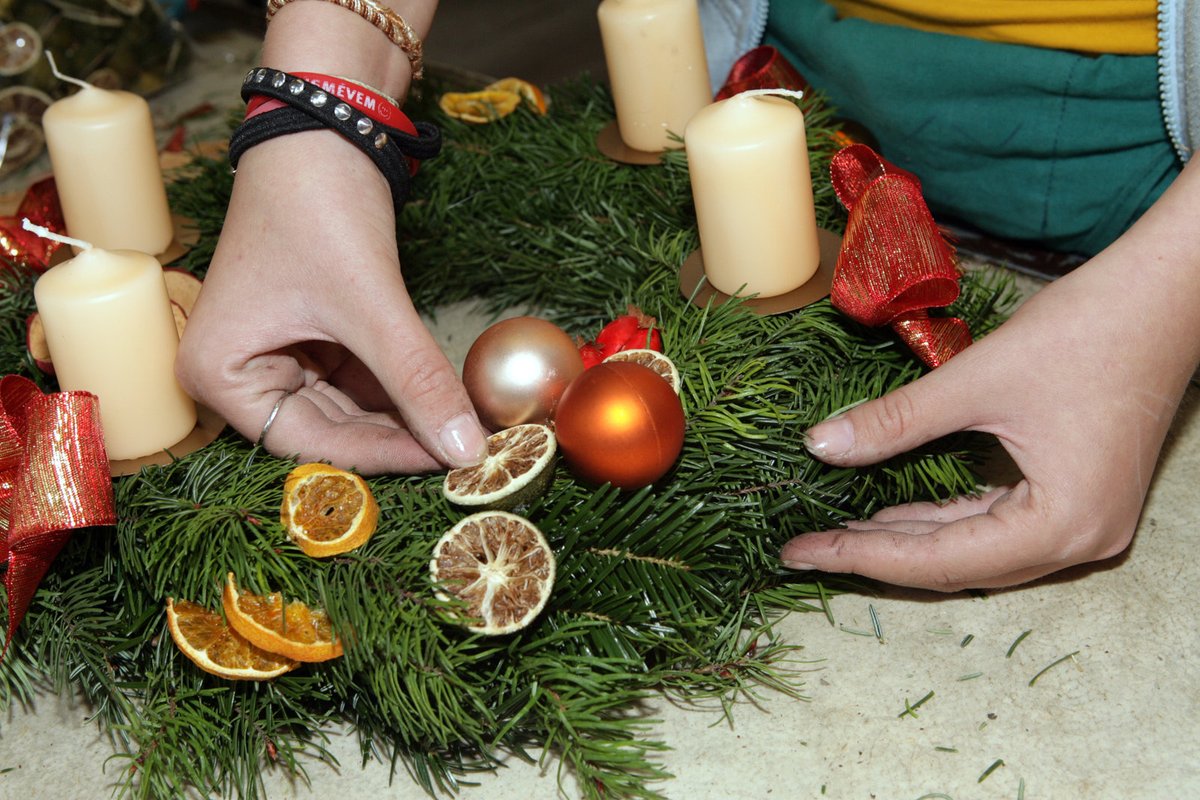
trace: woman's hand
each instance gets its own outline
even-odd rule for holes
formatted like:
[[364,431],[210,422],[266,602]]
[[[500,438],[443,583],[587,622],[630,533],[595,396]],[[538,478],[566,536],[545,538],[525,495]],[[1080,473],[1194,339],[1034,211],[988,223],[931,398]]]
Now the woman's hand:
[[914,383],[816,426],[809,432],[810,450],[821,459],[840,466],[872,464],[954,431],[973,430],[995,434],[1024,476],[1017,484],[942,505],[920,503],[884,509],[869,520],[849,523],[847,529],[803,534],[784,546],[781,558],[787,567],[859,574],[896,584],[947,591],[1023,583],[1072,565],[1112,557],[1131,542],[1164,437],[1200,354],[1200,174],[1194,164],[1127,234],[1080,269],[1041,290],[997,330]]
[[252,441],[258,440],[276,404],[283,400],[262,444],[273,454],[325,461],[371,473],[408,473],[479,462],[485,453],[484,434],[457,375],[420,320],[405,289],[397,252],[394,209],[387,183],[369,159],[335,133],[322,131],[285,136],[256,145],[241,158],[224,229],[201,293],[181,342],[176,371],[185,389]]

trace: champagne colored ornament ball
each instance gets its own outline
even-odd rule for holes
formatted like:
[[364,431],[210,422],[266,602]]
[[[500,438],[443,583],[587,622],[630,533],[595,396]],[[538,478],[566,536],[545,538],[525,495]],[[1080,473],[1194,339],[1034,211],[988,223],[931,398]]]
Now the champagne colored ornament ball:
[[572,380],[584,370],[582,358],[571,336],[550,321],[526,316],[504,320],[489,327],[473,343],[464,361],[463,383],[483,425],[495,432],[522,423],[544,423],[552,419],[558,400]]
[[559,446],[571,470],[586,481],[598,484],[607,482],[624,489],[636,489],[653,483],[671,468],[680,453],[684,437],[685,421],[680,399],[665,379],[647,367],[632,362],[606,362],[590,368],[572,382],[560,400],[555,419],[555,428]]

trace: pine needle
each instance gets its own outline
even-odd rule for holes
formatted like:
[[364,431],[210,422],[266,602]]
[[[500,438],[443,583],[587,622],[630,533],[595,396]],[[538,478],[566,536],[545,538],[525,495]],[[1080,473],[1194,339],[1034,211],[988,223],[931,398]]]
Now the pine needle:
[[[433,542],[461,516],[440,497],[439,476],[381,476],[369,482],[383,511],[377,532],[364,547],[335,559],[311,560],[289,542],[278,520],[282,483],[293,463],[266,455],[230,431],[201,451],[116,482],[117,528],[74,534],[43,582],[0,670],[0,710],[29,703],[43,688],[81,690],[128,768],[117,781],[123,797],[174,796],[190,785],[200,794],[262,798],[262,769],[279,768],[303,781],[307,763],[332,763],[322,731],[347,723],[358,732],[362,755],[403,771],[432,794],[456,792],[470,777],[535,748],[572,774],[584,797],[659,797],[664,771],[654,721],[640,712],[645,700],[663,689],[680,702],[758,702],[763,691],[801,698],[805,666],[771,628],[784,612],[813,611],[836,625],[826,584],[779,567],[778,550],[790,537],[913,500],[942,500],[978,489],[976,469],[991,443],[975,435],[952,436],[870,468],[835,468],[816,461],[803,446],[802,431],[833,412],[911,382],[926,370],[891,332],[854,326],[824,299],[800,312],[767,317],[750,313],[738,302],[698,309],[680,295],[676,272],[698,243],[684,152],[670,153],[660,168],[627,168],[595,153],[595,134],[613,113],[603,87],[585,80],[556,87],[549,117],[518,111],[498,123],[472,127],[440,115],[435,78],[408,110],[444,126],[445,151],[422,169],[398,223],[406,284],[421,309],[477,297],[487,313],[522,306],[587,337],[632,302],[660,320],[668,355],[680,369],[689,431],[678,463],[659,484],[633,493],[581,485],[560,467],[547,494],[525,511],[547,535],[560,564],[554,594],[534,626],[508,637],[481,639],[452,625],[427,576]],[[326,610],[347,644],[345,657],[254,686],[225,682],[202,673],[177,652],[164,627],[163,602],[168,595],[218,608],[223,577],[230,570],[251,590],[276,591]],[[180,264],[203,276],[222,225],[233,179],[223,161],[202,159],[169,189],[174,211],[194,221],[200,238]],[[36,273],[7,261],[0,263],[0,366],[55,389],[29,356],[24,339]],[[835,123],[817,96],[804,101],[819,221],[835,231],[844,223],[826,177]],[[956,312],[979,334],[996,327],[1011,306],[1012,288],[993,274],[965,275]],[[873,636],[883,638],[872,608]]]

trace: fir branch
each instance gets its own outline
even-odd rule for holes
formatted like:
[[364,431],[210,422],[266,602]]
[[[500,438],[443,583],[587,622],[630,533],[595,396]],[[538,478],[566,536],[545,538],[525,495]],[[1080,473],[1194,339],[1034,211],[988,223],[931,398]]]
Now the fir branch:
[[[362,754],[402,769],[431,793],[453,793],[472,776],[537,747],[571,774],[583,797],[656,797],[664,774],[646,701],[664,688],[678,702],[763,702],[762,690],[800,696],[804,669],[771,626],[786,611],[828,612],[829,587],[778,567],[777,549],[787,538],[897,503],[948,497],[978,488],[974,467],[986,444],[977,437],[953,436],[867,469],[834,468],[814,460],[803,445],[802,430],[843,407],[879,396],[922,375],[924,369],[891,332],[854,325],[824,300],[791,315],[758,316],[737,301],[699,309],[680,295],[676,271],[697,245],[685,152],[671,152],[657,168],[632,169],[596,153],[595,134],[614,112],[602,86],[581,80],[557,88],[548,118],[521,109],[498,123],[473,127],[441,115],[434,81],[414,112],[443,124],[444,152],[422,170],[398,224],[406,283],[422,309],[477,296],[489,312],[523,306],[585,337],[632,302],[658,318],[669,356],[680,369],[688,427],[681,459],[659,483],[634,493],[582,485],[560,466],[549,491],[524,511],[546,534],[558,558],[558,580],[545,611],[527,630],[493,640],[454,626],[451,605],[435,598],[427,567],[433,544],[463,514],[441,499],[438,476],[381,476],[369,482],[382,510],[378,529],[367,545],[335,559],[311,560],[289,542],[278,519],[283,478],[294,464],[267,455],[231,433],[195,454],[117,481],[117,529],[75,534],[43,583],[0,674],[0,708],[26,702],[41,686],[82,688],[129,769],[117,791],[135,797],[172,796],[185,786],[249,799],[263,796],[261,769],[279,768],[303,781],[307,761],[330,761],[320,730],[344,722],[357,729]],[[175,650],[164,628],[163,601],[169,595],[216,607],[228,571],[253,592],[277,591],[327,610],[346,646],[345,657],[256,686],[224,682],[202,673]],[[203,275],[221,226],[233,179],[223,160],[201,159],[171,187],[172,207],[194,221],[201,237],[182,265]],[[24,349],[24,317],[32,308],[32,273],[0,270],[0,358],[6,371],[40,377]],[[830,111],[815,97],[804,100],[818,214],[822,225],[838,230],[843,217],[824,176],[835,145]],[[963,277],[963,295],[952,309],[980,336],[999,323],[1014,298],[1004,281],[974,271]]]
[[0,257],[0,364],[4,364],[4,374],[19,374],[34,380],[44,392],[52,385],[52,380],[37,368],[27,347],[27,319],[36,309],[33,293],[33,288],[37,275],[29,268],[11,261],[6,257]]

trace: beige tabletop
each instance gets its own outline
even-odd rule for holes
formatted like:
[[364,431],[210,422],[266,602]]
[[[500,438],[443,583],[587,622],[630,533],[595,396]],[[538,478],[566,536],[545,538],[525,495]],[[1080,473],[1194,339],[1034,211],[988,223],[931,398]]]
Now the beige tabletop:
[[[645,712],[660,721],[655,731],[672,749],[662,759],[675,778],[656,788],[674,798],[1019,798],[1200,798],[1200,630],[1194,609],[1194,588],[1200,581],[1195,535],[1200,523],[1200,390],[1193,384],[1171,431],[1133,547],[1120,558],[1009,591],[945,596],[900,590],[834,597],[832,622],[821,614],[793,614],[778,625],[786,640],[803,646],[796,667],[805,671],[804,701],[768,693],[737,705],[727,721],[718,707],[686,710],[663,699]],[[16,709],[0,720],[0,798],[81,800],[108,796],[124,761],[104,762],[112,750],[89,718],[89,709],[67,698],[43,695],[31,710]],[[310,787],[293,785],[276,773],[264,776],[269,798],[426,798],[402,770],[392,779],[385,764],[360,767],[357,743],[334,731],[331,749],[343,767],[309,766]],[[207,51],[203,79],[156,100],[156,112],[167,118],[205,99],[229,103],[238,78],[254,57],[253,44],[237,38]],[[536,766],[515,762],[462,793],[464,800],[554,797],[558,785],[557,762]],[[453,358],[459,358],[485,322],[469,304],[443,309],[433,327]],[[1026,294],[1039,285],[1023,279]]]
[[[1017,798],[1063,798],[1183,798],[1200,796],[1200,665],[1195,656],[1200,637],[1193,607],[1200,566],[1195,554],[1196,529],[1200,526],[1200,390],[1192,386],[1168,441],[1134,545],[1127,555],[1092,568],[1073,570],[1046,581],[981,597],[886,590],[877,595],[847,594],[832,599],[833,621],[816,613],[791,615],[778,625],[786,640],[802,645],[805,701],[767,693],[737,706],[727,722],[718,707],[685,710],[663,699],[645,713],[661,720],[656,733],[673,748],[662,760],[677,777],[659,789],[673,798],[918,798],[929,794],[954,798]],[[14,712],[0,724],[0,791],[0,797],[63,800],[103,797],[121,762],[104,769],[109,746],[88,721],[88,708],[44,695],[33,713]],[[425,798],[404,772],[390,786],[387,768],[375,762],[361,770],[356,741],[335,733],[331,749],[343,766],[338,772],[319,764],[310,766],[311,789],[292,786],[278,775],[266,775],[269,798]],[[515,762],[463,794],[464,800],[553,797],[556,790],[556,762],[541,768]],[[469,304],[443,309],[432,325],[452,357],[459,357],[486,322]]]

